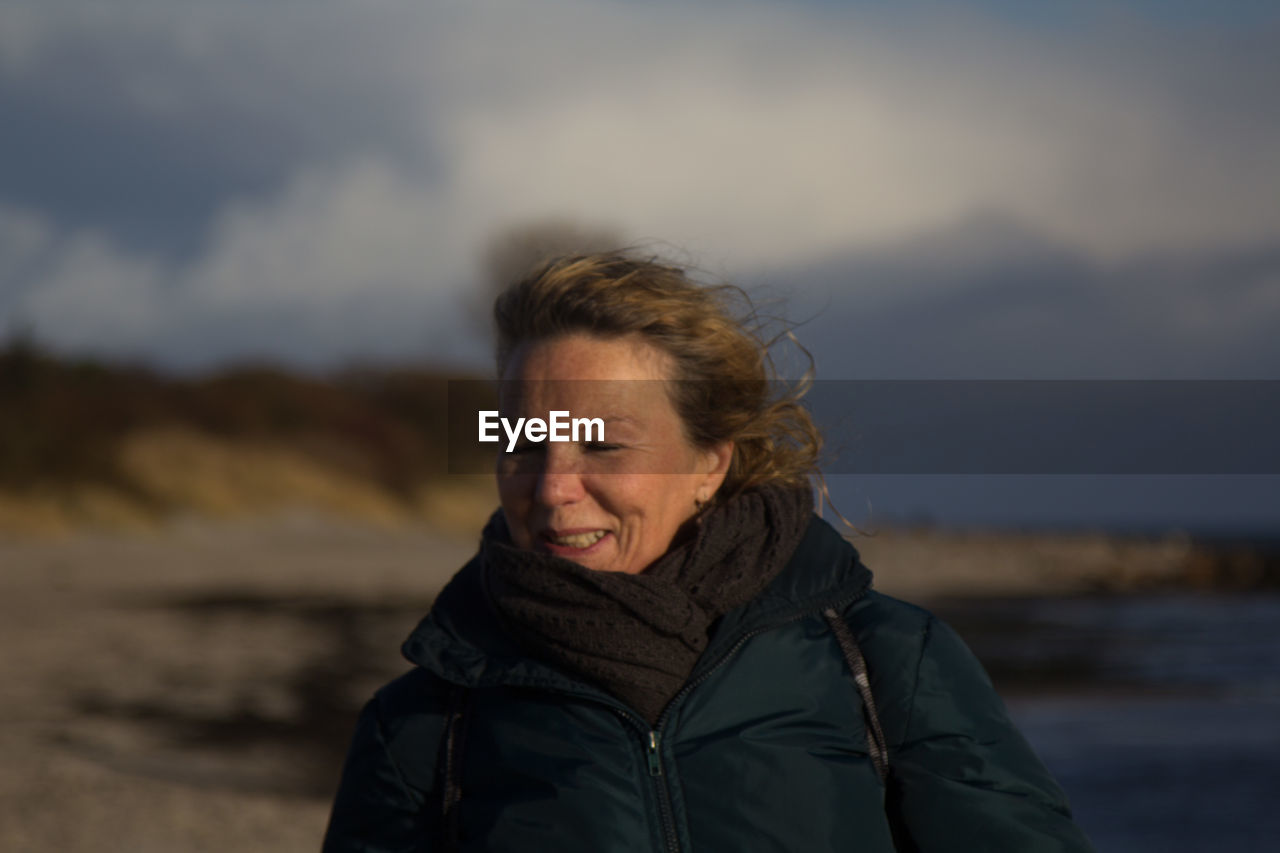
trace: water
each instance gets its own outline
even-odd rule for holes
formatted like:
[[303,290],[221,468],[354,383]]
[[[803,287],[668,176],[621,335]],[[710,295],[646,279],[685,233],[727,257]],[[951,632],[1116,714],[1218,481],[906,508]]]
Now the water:
[[1280,849],[1280,630],[1280,596],[1168,596],[950,603],[936,609],[958,628],[991,671],[1018,725],[1067,791],[1077,818],[1101,851],[1131,852],[1270,851]]

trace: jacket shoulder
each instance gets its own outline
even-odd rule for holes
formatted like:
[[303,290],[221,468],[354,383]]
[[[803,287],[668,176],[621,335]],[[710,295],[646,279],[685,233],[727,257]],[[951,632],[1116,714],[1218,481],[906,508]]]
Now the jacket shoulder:
[[901,743],[906,736],[914,705],[921,660],[928,640],[938,621],[928,610],[872,590],[849,607],[843,614],[866,660],[871,684],[887,739],[891,746]]
[[852,627],[858,629],[899,632],[907,636],[914,635],[927,630],[930,623],[937,618],[927,609],[879,592],[873,589],[845,610]]
[[956,632],[925,609],[871,592],[844,613],[866,658],[869,676],[890,751],[891,784],[887,809],[895,823],[895,837],[910,839],[907,849],[949,849],[961,838],[966,849],[1089,851],[1093,848],[1072,818],[1064,793],[1012,723],[984,668]]

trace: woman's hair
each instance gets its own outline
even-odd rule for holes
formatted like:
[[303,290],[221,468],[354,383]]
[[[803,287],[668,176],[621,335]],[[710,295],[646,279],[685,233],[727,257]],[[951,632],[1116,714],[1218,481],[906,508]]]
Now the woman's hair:
[[[497,328],[497,368],[503,376],[511,355],[520,344],[577,332],[606,337],[637,334],[673,358],[677,372],[669,393],[690,440],[696,447],[709,447],[724,441],[735,442],[733,458],[721,491],[728,496],[761,484],[800,485],[816,474],[821,437],[801,399],[810,384],[809,376],[797,383],[778,382],[766,340],[759,334],[760,323],[745,292],[732,285],[699,285],[680,268],[618,252],[560,257],[506,288],[495,300],[494,315]],[[740,304],[745,310],[739,318],[733,310]]]

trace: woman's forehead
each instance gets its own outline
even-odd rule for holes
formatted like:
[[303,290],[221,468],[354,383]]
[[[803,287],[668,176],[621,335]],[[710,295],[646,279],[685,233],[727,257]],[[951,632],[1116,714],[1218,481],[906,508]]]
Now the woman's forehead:
[[[676,418],[670,395],[671,357],[636,334],[609,338],[575,334],[525,344],[516,349],[500,388],[500,407],[505,413],[531,417],[546,417],[551,411],[567,411],[569,417],[602,418],[606,424],[606,434],[648,428]],[[607,429],[612,421],[615,430]]]
[[668,383],[662,380],[644,379],[618,379],[614,380],[515,380],[503,382],[500,393],[500,408],[515,411],[530,415],[559,410],[569,411],[570,415],[602,418],[608,424],[612,422],[622,428],[645,424],[672,411]]

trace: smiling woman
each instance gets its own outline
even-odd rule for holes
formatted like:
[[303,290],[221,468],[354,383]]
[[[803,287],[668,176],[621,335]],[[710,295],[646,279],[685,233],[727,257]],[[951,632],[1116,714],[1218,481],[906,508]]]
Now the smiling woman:
[[455,576],[403,649],[417,668],[379,691],[361,717],[333,809],[326,851],[459,850],[704,851],[1089,850],[1089,843],[1072,821],[1062,793],[1013,727],[981,668],[955,634],[927,613],[871,591],[870,574],[847,541],[812,512],[819,435],[799,399],[804,387],[773,383],[766,345],[730,311],[736,289],[700,286],[673,267],[616,253],[560,259],[507,289],[495,303],[502,415],[517,422],[564,412],[601,419],[609,441],[517,441],[496,463],[501,506],[484,530],[478,555]]
[[564,408],[574,412],[599,412],[610,427],[610,443],[528,445],[500,460],[498,470],[499,493],[511,540],[518,548],[561,556],[593,570],[638,574],[669,550],[679,531],[719,489],[727,473],[734,444],[725,440],[704,449],[692,445],[664,387],[675,371],[671,358],[635,334],[609,340],[577,332],[546,340],[524,342],[512,355],[505,375],[503,403],[531,413]]

